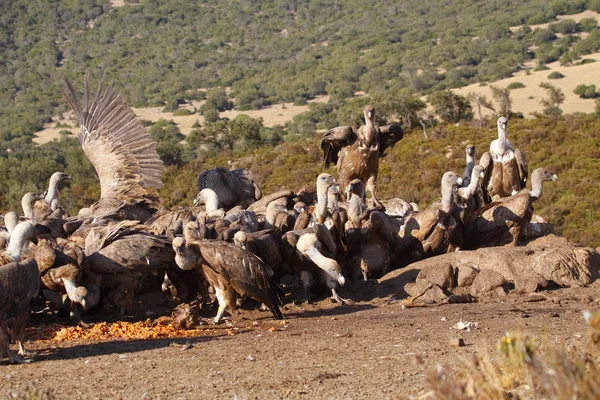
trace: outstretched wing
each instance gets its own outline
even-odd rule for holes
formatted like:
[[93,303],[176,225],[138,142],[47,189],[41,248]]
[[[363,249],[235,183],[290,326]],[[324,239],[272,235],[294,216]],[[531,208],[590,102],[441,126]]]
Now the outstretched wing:
[[70,82],[66,80],[67,89],[66,98],[75,114],[80,127],[79,140],[84,152],[95,168],[99,178],[101,187],[101,199],[114,198],[121,200],[128,200],[143,197],[162,186],[161,176],[163,171],[163,165],[156,150],[156,145],[134,113],[114,90],[111,83],[106,87],[102,78],[95,96],[91,98],[88,82],[88,74],[84,79],[84,92],[81,99]]
[[342,126],[330,129],[325,134],[321,144],[321,148],[323,151],[323,160],[327,168],[331,163],[336,164],[338,160],[340,150],[344,147],[353,144],[357,138],[358,126],[354,125],[352,126]]
[[525,188],[528,176],[528,166],[525,154],[518,148],[514,150],[515,160],[516,158],[519,173],[519,177],[521,188]]
[[379,155],[382,156],[387,148],[394,147],[395,143],[402,139],[404,135],[404,132],[402,128],[399,124],[392,124],[390,125],[382,126],[377,129],[377,138],[379,146]]

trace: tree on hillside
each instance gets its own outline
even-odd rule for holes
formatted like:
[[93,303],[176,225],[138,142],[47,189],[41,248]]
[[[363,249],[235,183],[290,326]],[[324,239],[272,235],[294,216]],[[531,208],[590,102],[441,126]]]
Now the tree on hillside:
[[419,121],[418,112],[427,106],[419,97],[411,94],[401,93],[395,90],[375,93],[372,97],[372,102],[376,109],[376,116],[380,125],[388,124],[398,120],[409,130]]
[[479,121],[479,126],[482,127],[483,125],[483,120],[482,107],[490,109],[495,115],[497,114],[491,103],[486,96],[480,93],[474,92],[470,92],[467,96],[468,99],[476,104],[478,113]]
[[548,97],[540,100],[540,104],[544,107],[543,111],[545,115],[553,116],[557,116],[562,114],[562,110],[560,108],[565,99],[565,95],[563,94],[562,90],[555,86],[551,84],[546,82],[542,82],[539,86],[546,91]]
[[512,112],[511,105],[512,107],[512,101],[510,97],[510,90],[507,88],[502,88],[495,86],[491,85],[492,94],[494,99],[499,105],[499,115],[506,117],[508,119],[510,119]]
[[471,105],[466,97],[456,94],[449,90],[435,92],[428,96],[428,101],[434,108],[436,113],[444,122],[453,123],[457,123],[463,120],[471,120],[473,117],[473,113]]

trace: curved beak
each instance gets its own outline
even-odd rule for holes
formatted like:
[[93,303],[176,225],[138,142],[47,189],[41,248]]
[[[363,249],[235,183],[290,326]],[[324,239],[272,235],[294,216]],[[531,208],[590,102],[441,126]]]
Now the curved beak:
[[196,197],[193,201],[193,206],[197,206],[199,204],[200,200]]
[[459,177],[459,178],[456,179],[456,183],[461,186],[462,186],[463,182],[463,179]]
[[558,180],[558,176],[557,174],[553,174],[551,178],[553,180],[551,181],[556,181]]

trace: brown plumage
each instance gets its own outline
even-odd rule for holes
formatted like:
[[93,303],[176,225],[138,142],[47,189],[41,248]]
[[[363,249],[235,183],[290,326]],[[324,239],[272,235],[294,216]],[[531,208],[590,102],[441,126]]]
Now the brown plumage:
[[180,269],[187,270],[197,268],[201,270],[204,276],[215,291],[219,306],[214,322],[219,323],[226,308],[233,311],[237,308],[236,301],[238,296],[252,298],[266,305],[277,319],[284,319],[279,307],[282,303],[282,291],[269,276],[261,260],[253,254],[231,243],[221,241],[207,240],[198,238],[197,233],[189,233],[195,228],[186,226],[185,239],[180,237],[173,240],[173,248],[175,252],[175,260]]
[[281,232],[276,229],[268,229],[256,232],[248,232],[241,230],[236,233],[233,240],[234,244],[254,254],[262,260],[266,269],[273,272],[268,274],[272,276],[276,275],[281,276],[282,263],[283,261],[279,244],[281,240]]
[[182,234],[184,226],[189,222],[196,220],[197,216],[200,212],[204,211],[204,207],[187,207],[181,206],[171,210],[161,211],[154,214],[152,218],[145,223],[149,228],[150,232],[157,235],[164,235],[174,237],[178,234]]
[[466,250],[503,245],[515,245],[521,233],[530,221],[533,214],[533,202],[541,196],[544,181],[556,181],[559,176],[542,168],[537,168],[532,175],[532,190],[523,189],[515,195],[492,202],[478,211],[478,216],[465,233],[463,241],[462,248]]
[[289,213],[285,205],[283,205],[277,201],[272,201],[267,207],[266,214],[266,218],[264,228],[267,229],[275,228],[279,230],[283,233],[293,229],[295,222],[293,215]]
[[366,186],[366,191],[371,193],[373,203],[377,206],[381,206],[376,197],[376,189],[379,161],[386,148],[392,145],[403,137],[403,132],[400,126],[395,124],[384,127],[377,128],[374,121],[376,112],[372,106],[367,106],[363,110],[366,124],[359,128],[344,126],[331,129],[325,135],[321,143],[321,147],[324,153],[324,161],[326,166],[333,162],[337,164],[337,170],[341,191],[345,192],[347,186],[352,179],[361,179]]
[[293,208],[295,219],[293,230],[301,230],[307,228],[310,222],[310,215],[306,206],[304,202],[299,202],[294,205],[294,210]]
[[402,257],[401,266],[429,257],[454,251],[459,248],[462,237],[463,229],[455,209],[454,200],[455,194],[462,181],[455,172],[446,172],[442,179],[442,200],[433,204],[423,211],[411,215],[399,232],[400,241],[397,254]]
[[471,171],[471,176],[469,179],[469,185],[459,188],[455,197],[455,202],[461,223],[465,228],[469,226],[476,216],[476,212],[484,205],[483,199],[481,193],[481,182],[484,178],[485,174],[484,168],[480,165],[476,165]]
[[[40,281],[37,263],[33,258],[20,263],[20,254],[24,244],[35,237],[35,228],[32,222],[26,221],[17,225],[13,231],[7,252],[0,253],[0,360],[8,357],[10,361],[19,363],[24,361],[18,356],[25,356],[23,344],[26,323],[30,312],[29,304],[31,299],[39,292]],[[18,355],[13,354],[9,348],[9,331],[13,340],[17,341],[19,348]],[[12,325],[8,322],[12,318]]]
[[400,222],[379,211],[368,212],[364,200],[364,185],[358,178],[350,182],[348,189],[350,196],[348,207],[348,220],[345,226],[346,238],[348,250],[348,265],[355,278],[362,276],[365,281],[374,275],[383,276],[389,270],[395,248],[397,231],[400,227]]
[[116,306],[118,314],[123,316],[126,310],[133,301],[134,289],[145,276],[150,275],[162,276],[166,272],[172,282],[175,286],[183,301],[187,301],[195,294],[193,286],[187,285],[184,275],[178,272],[177,277],[170,275],[174,271],[179,272],[175,262],[170,238],[151,234],[146,226],[140,224],[136,221],[121,221],[110,226],[92,228],[86,239],[85,251],[92,272],[102,274],[103,288],[110,288],[113,293],[109,294],[109,298],[118,300]]
[[220,208],[229,209],[237,205],[247,207],[262,197],[262,192],[259,186],[255,182],[253,177],[250,171],[246,169],[240,169],[230,170],[220,167],[214,169],[205,171],[200,174],[198,178],[198,185],[200,191],[206,188],[212,189],[217,194]]
[[112,83],[105,87],[103,76],[95,95],[91,96],[88,84],[88,74],[84,79],[84,93],[81,99],[68,79],[66,82],[68,93],[65,98],[73,110],[80,126],[79,140],[84,152],[93,165],[100,181],[101,199],[90,208],[93,216],[107,216],[118,219],[127,219],[145,221],[149,219],[158,206],[158,195],[156,191],[163,185],[161,180],[163,165],[156,151],[156,145],[141,122],[134,113],[114,90]]
[[[99,301],[99,289],[100,278],[89,276],[93,274],[90,270],[87,258],[83,250],[72,242],[59,238],[54,242],[43,240],[39,242],[36,251],[36,258],[42,283],[46,289],[67,296],[70,301],[70,310],[75,318],[80,319],[78,303],[85,309],[93,308]],[[92,287],[88,289],[88,285],[95,285]]]
[[484,162],[492,170],[488,175],[490,178],[484,184],[489,196],[492,200],[510,196],[525,188],[528,172],[528,167],[524,153],[519,149],[514,149],[506,137],[507,119],[502,117],[497,120],[498,132],[498,139],[494,140],[490,145],[489,156],[491,163],[484,157]]

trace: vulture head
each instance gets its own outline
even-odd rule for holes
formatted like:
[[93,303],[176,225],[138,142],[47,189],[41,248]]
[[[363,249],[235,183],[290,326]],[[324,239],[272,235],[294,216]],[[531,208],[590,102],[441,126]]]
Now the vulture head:
[[449,171],[444,174],[442,178],[441,184],[442,188],[442,209],[446,212],[450,212],[454,198],[454,194],[458,191],[458,188],[462,186],[462,179],[455,172]]
[[552,172],[547,170],[544,168],[538,168],[533,172],[532,177],[537,175],[538,180],[541,181],[557,181],[558,179],[558,175]]
[[506,133],[507,125],[508,125],[508,121],[506,117],[499,117],[497,121],[498,132],[500,133],[501,131],[505,133]]
[[226,214],[223,209],[219,209],[218,206],[219,201],[217,193],[213,189],[207,188],[203,188],[197,195],[193,202],[193,205],[196,206],[200,204],[204,204],[206,208],[206,212],[209,217],[222,217]]
[[349,184],[347,188],[347,199],[351,198],[351,195],[354,194],[364,199],[365,195],[364,183],[359,179],[353,179]]
[[306,256],[331,277],[337,281],[340,285],[344,285],[345,281],[340,265],[336,260],[323,256],[318,249],[321,245],[315,233],[306,233],[301,235],[296,245],[296,249]]
[[334,184],[335,180],[332,175],[331,175],[327,173],[323,173],[318,176],[317,181],[317,193],[320,194],[326,194],[330,186]]
[[34,218],[34,206],[35,202],[44,198],[45,198],[46,194],[39,194],[32,192],[27,192],[22,196],[21,204],[24,214],[26,218]]
[[56,172],[51,176],[50,181],[50,187],[61,187],[62,184],[69,182],[72,180],[71,176],[67,174],[60,172]]
[[469,157],[475,157],[476,151],[475,146],[473,145],[467,145],[466,148],[466,155]]
[[234,244],[246,250],[247,242],[247,236],[245,232],[241,230],[237,232],[236,232],[233,239],[234,240]]
[[299,214],[307,212],[307,208],[305,203],[302,202],[298,202],[294,205],[293,210],[296,217],[299,215]]
[[190,251],[187,247],[185,239],[181,237],[177,237],[173,239],[172,246],[175,253],[175,261],[179,268],[183,270],[190,270],[198,265],[198,261],[200,257],[198,253]]
[[366,121],[374,121],[375,115],[375,110],[373,106],[369,105],[366,105],[363,110],[364,116]]
[[198,240],[202,239],[201,231],[199,221],[190,221],[185,225],[184,230],[184,236],[186,241],[194,240]]

